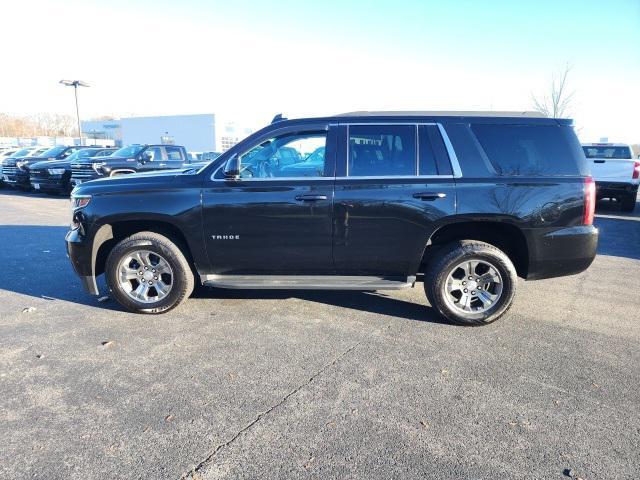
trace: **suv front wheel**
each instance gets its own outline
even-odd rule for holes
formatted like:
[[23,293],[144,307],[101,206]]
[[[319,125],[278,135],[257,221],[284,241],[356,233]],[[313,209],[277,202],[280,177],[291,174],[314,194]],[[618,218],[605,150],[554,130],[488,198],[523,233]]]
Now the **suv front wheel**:
[[515,295],[517,276],[514,265],[505,253],[492,245],[480,241],[463,240],[448,244],[438,251],[438,258],[430,262],[425,273],[424,286],[429,302],[439,313],[452,322],[467,325],[484,325],[495,321],[509,309]]
[[111,295],[125,308],[136,313],[160,313],[165,312],[177,306],[192,293],[194,286],[194,277],[188,261],[178,246],[165,236],[152,232],[141,232],[130,236],[118,243],[111,251],[107,259],[105,269],[107,284]]

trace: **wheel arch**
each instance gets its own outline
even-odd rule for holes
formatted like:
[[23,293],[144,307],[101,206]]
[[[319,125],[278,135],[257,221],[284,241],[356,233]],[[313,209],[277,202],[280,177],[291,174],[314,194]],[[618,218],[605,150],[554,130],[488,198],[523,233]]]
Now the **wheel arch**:
[[466,220],[443,225],[436,229],[429,237],[422,255],[420,266],[420,272],[424,272],[427,265],[437,251],[439,247],[452,241],[461,240],[476,240],[490,244],[505,252],[515,266],[518,276],[526,278],[529,268],[529,245],[526,237],[522,230],[516,225],[502,220],[498,221],[476,220]]
[[94,238],[92,261],[93,271],[96,277],[104,272],[107,257],[109,253],[116,244],[122,240],[133,234],[146,231],[156,233],[167,237],[173,242],[182,250],[191,266],[195,269],[193,257],[189,243],[183,232],[178,226],[168,220],[147,219],[145,220],[122,220],[112,221],[103,225],[98,229]]

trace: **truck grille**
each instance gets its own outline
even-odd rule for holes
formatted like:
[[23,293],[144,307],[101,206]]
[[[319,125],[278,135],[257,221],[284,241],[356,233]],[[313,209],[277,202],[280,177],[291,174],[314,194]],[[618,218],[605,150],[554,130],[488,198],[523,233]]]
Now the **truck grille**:
[[4,166],[2,169],[2,174],[6,175],[10,175],[12,176],[16,174],[17,172],[17,168],[14,166]]
[[97,175],[91,164],[72,164],[71,167],[72,174],[72,178],[83,179],[91,178],[95,178]]

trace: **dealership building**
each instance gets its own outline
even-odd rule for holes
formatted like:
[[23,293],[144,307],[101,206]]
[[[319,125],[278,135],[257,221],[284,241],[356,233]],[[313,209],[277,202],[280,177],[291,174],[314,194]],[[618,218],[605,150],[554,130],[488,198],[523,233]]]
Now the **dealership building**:
[[192,115],[155,116],[143,117],[131,117],[114,120],[95,120],[82,122],[83,136],[89,139],[106,139],[113,140],[117,146],[132,144],[151,144],[160,143],[182,145],[189,151],[196,152],[213,151],[224,152],[254,131],[253,128],[243,126],[233,121],[219,119],[215,114],[196,114]]

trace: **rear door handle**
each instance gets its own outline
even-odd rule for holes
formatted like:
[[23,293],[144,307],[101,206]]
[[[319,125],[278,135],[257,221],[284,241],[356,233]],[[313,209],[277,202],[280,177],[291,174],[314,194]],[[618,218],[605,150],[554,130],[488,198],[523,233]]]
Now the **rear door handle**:
[[594,163],[604,163],[607,161],[605,160],[594,160]]
[[432,201],[437,199],[441,199],[446,197],[446,193],[440,192],[421,192],[413,194],[413,197],[424,201]]
[[306,195],[299,195],[294,198],[298,201],[306,202],[313,201],[318,201],[327,200],[327,196],[325,195],[304,194]]
[[159,163],[159,166],[166,166],[166,163]]

